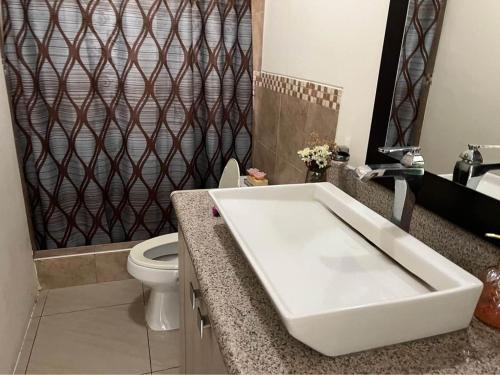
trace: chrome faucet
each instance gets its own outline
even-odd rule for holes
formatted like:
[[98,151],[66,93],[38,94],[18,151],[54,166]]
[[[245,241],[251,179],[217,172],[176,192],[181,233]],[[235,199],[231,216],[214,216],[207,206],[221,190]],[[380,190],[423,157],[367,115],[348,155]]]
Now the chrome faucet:
[[420,147],[383,147],[378,150],[384,154],[399,154],[400,163],[365,165],[357,168],[356,171],[357,176],[361,181],[365,181],[381,177],[391,177],[395,179],[395,192],[392,217],[393,222],[405,231],[409,231],[412,214],[416,199],[416,194],[421,187],[423,182],[424,171],[424,161],[423,157],[420,153]]
[[500,148],[500,145],[481,145],[469,144],[468,149],[460,154],[461,160],[456,162],[453,175],[453,182],[455,182],[473,189],[477,189],[480,181],[484,174],[493,170],[500,170],[500,163],[487,164],[483,164],[483,157],[479,150],[482,149],[487,149]]

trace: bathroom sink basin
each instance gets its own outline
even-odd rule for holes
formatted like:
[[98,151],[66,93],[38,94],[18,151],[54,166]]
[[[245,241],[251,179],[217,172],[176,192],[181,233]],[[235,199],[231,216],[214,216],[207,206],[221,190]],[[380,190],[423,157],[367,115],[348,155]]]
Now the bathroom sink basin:
[[403,342],[461,329],[468,326],[482,288],[480,281],[415,238],[329,183],[322,183],[216,190],[209,192],[223,218],[274,304],[279,315],[290,334],[307,345],[326,355],[335,356]]
[[[498,200],[500,200],[500,176],[493,173],[486,173],[481,179],[476,189],[479,192],[489,196]],[[453,174],[444,174],[439,176],[452,181],[453,181]]]

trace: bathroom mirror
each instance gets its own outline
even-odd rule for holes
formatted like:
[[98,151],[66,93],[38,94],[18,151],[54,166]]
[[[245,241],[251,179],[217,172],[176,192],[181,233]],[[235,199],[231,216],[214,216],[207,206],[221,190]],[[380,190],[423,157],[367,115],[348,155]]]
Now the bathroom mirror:
[[[409,145],[420,145],[426,162],[426,170],[447,179],[455,181],[500,200],[500,148],[482,148],[469,152],[468,144],[483,145],[500,145],[500,90],[500,75],[497,70],[500,65],[500,29],[497,24],[500,13],[500,2],[492,0],[487,0],[479,7],[471,2],[422,2],[418,14],[425,30],[423,35],[415,35],[416,26],[412,25],[413,19],[407,17],[405,34],[390,119],[385,146]],[[465,172],[473,172],[476,177],[452,177],[457,160],[464,164],[482,163],[482,169],[466,166]],[[463,27],[471,19],[482,20],[471,27]],[[415,12],[410,2],[409,13]]]
[[387,26],[367,157],[367,163],[394,161],[376,152],[379,146],[396,146],[405,145],[420,146],[425,160],[426,173],[424,186],[418,198],[420,204],[433,211],[481,236],[491,232],[496,233],[500,230],[498,216],[500,212],[500,148],[474,147],[485,145],[500,145],[500,70],[500,52],[498,20],[500,13],[500,2],[493,0],[485,0],[479,7],[471,2],[454,2],[443,0],[391,1]]

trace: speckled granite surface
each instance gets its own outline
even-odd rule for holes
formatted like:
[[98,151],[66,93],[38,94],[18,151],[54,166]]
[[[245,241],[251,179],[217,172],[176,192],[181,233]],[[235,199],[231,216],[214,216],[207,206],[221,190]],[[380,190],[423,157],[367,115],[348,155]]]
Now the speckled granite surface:
[[172,199],[177,213],[179,224],[185,235],[187,244],[199,281],[203,298],[207,305],[210,319],[228,370],[232,373],[458,373],[466,374],[479,373],[500,373],[500,333],[475,320],[467,330],[412,342],[334,358],[321,355],[290,336],[281,322],[266,293],[241,252],[222,218],[212,218],[211,209],[213,204],[207,192],[176,192]]

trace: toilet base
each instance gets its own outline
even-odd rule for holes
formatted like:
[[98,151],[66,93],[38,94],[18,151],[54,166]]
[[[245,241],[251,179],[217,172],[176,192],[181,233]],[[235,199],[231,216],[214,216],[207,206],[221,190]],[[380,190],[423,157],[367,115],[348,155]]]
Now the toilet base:
[[145,313],[146,322],[151,330],[158,331],[164,331],[179,329],[179,313],[180,311],[179,306],[180,302],[179,297],[179,293],[177,290],[161,291],[151,289],[149,300],[146,306]]

